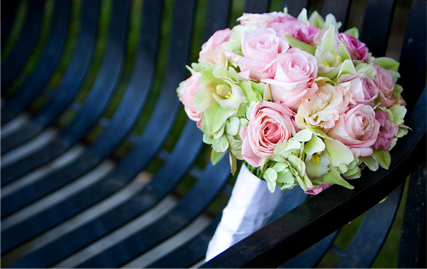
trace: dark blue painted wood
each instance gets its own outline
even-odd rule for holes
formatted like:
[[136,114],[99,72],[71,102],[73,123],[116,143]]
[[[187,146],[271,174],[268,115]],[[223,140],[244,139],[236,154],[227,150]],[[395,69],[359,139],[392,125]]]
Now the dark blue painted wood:
[[[147,33],[143,32],[142,35],[146,37],[141,44],[141,48],[138,59],[139,60],[136,64],[132,78],[118,109],[106,130],[94,144],[77,159],[68,165],[39,180],[29,188],[23,190],[4,200],[9,203],[3,207],[4,211],[10,213],[9,208],[19,209],[18,205],[22,207],[36,200],[81,176],[92,169],[110,154],[112,151],[126,135],[136,120],[148,95],[150,85],[153,74],[154,66],[156,55],[156,41],[158,37],[158,28],[159,20],[154,25],[154,31],[150,31],[150,28],[145,25],[141,26],[141,30],[148,29]],[[150,10],[144,18],[146,23],[152,23],[160,18],[161,5],[153,6],[147,3],[147,10]],[[157,12],[154,12],[153,8],[157,8]]]
[[[119,173],[115,170],[94,184],[64,201],[13,227],[2,232],[2,249],[10,249],[22,243],[43,232],[57,224],[71,217],[112,194],[129,182],[134,177],[127,177]],[[162,169],[158,172],[153,180],[139,195],[142,196],[153,196],[152,193],[156,193],[155,197],[148,203],[139,205],[139,210],[144,211],[157,202],[172,190],[182,176],[190,167],[202,145],[202,136],[200,132],[192,121],[188,121],[182,134],[167,162]],[[150,159],[146,158],[141,161],[143,166],[147,165]]]
[[[391,26],[396,0],[369,0],[367,3],[364,19],[359,39],[366,44],[373,56],[377,57],[384,56],[386,49]],[[381,10],[381,16],[378,16],[378,10]]]
[[3,0],[2,2],[2,6],[1,27],[1,46],[3,47],[5,43],[5,42],[9,36],[14,20],[16,17],[16,12],[18,7],[21,2],[22,1],[14,0]]
[[98,255],[83,263],[78,265],[79,268],[103,267],[118,267],[142,254],[181,230],[197,217],[202,212],[221,190],[230,175],[229,163],[226,157],[224,158],[214,166],[210,163],[196,184],[190,191],[171,212],[168,212],[165,216],[149,226],[102,252]]
[[25,20],[21,33],[18,39],[15,44],[13,49],[7,59],[1,65],[1,87],[2,91],[8,87],[11,82],[18,74],[21,70],[29,56],[36,43],[37,37],[39,33],[41,23],[44,9],[44,0],[33,0],[28,2],[28,11]]
[[82,7],[81,22],[75,50],[71,61],[58,88],[53,92],[47,104],[29,121],[17,130],[5,137],[2,137],[1,144],[1,153],[3,154],[9,151],[34,137],[52,123],[65,109],[70,103],[80,87],[87,72],[91,61],[94,47],[97,29],[99,9],[99,0],[92,1],[88,0],[83,2]]
[[288,11],[289,14],[295,17],[297,17],[302,10],[304,8],[308,9],[309,1],[310,0],[284,0],[284,7],[287,7]]
[[426,180],[427,176],[426,161],[426,155],[424,154],[417,159],[417,167],[411,175],[411,178],[409,183],[402,228],[399,250],[398,268],[426,268],[426,188]]
[[392,162],[388,171],[381,169],[375,172],[365,171],[361,179],[351,181],[356,189],[348,190],[333,186],[294,209],[232,247],[203,266],[207,268],[212,267],[221,267],[225,268],[232,267],[275,267],[290,259],[303,250],[317,242],[353,219],[377,203],[399,185],[413,169],[415,156],[425,151],[426,122],[421,120],[426,118],[426,89],[425,89],[415,108],[416,113],[412,113],[405,123],[414,128],[412,132],[398,142],[392,153]]
[[346,29],[346,25],[351,2],[351,0],[324,0],[324,2],[323,7],[321,11],[321,15],[325,18],[327,14],[331,13],[332,14],[333,14],[338,22],[342,22],[341,30],[342,29]]
[[222,214],[218,214],[215,218],[203,231],[194,238],[185,244],[151,264],[148,265],[144,268],[189,268],[193,265],[204,259],[207,249],[207,247],[221,219]]
[[270,0],[247,0],[246,2],[245,9],[245,13],[264,13],[268,12],[269,4],[270,4]]
[[85,103],[73,121],[58,135],[53,142],[24,158],[2,169],[2,186],[54,159],[77,142],[94,124],[98,120],[112,95],[113,91],[116,87],[122,70],[123,58],[126,40],[129,5],[129,0],[125,2],[117,0],[113,2],[113,9],[108,37],[107,46],[104,59],[95,81]]
[[400,57],[400,65],[399,72],[401,76],[397,83],[402,85],[404,89],[402,96],[406,100],[408,112],[412,110],[421,92],[425,85],[426,79],[426,19],[426,1],[422,0],[413,0],[404,39],[402,47],[402,51]]
[[366,212],[365,216],[355,236],[352,241],[350,246],[344,253],[336,267],[339,268],[368,268],[371,266],[379,252],[387,236],[393,222],[400,200],[403,187],[401,185],[391,193],[384,202],[378,204]]
[[44,1],[41,0],[28,1],[28,10],[31,10],[33,12],[27,12],[21,34],[16,42],[12,51],[6,60],[1,65],[1,87],[3,91],[18,74],[21,70],[24,64],[31,52],[36,42],[40,27],[41,21],[42,21]]
[[25,109],[43,89],[46,85],[54,71],[62,53],[64,46],[66,37],[68,30],[69,20],[71,9],[71,0],[64,0],[55,4],[52,23],[52,28],[45,48],[35,68],[35,70],[25,83],[20,91],[7,101],[1,110],[1,122],[3,125]]

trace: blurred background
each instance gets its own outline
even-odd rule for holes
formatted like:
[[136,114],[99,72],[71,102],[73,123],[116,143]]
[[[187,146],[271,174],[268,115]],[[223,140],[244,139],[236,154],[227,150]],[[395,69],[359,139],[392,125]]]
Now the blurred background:
[[[119,161],[128,153],[132,146],[132,136],[137,137],[142,133],[159,96],[165,76],[166,64],[169,46],[169,37],[172,25],[173,0],[165,0],[162,18],[162,24],[158,58],[153,86],[145,106],[132,130],[131,138],[124,140],[109,158],[114,162]],[[114,115],[129,82],[135,60],[141,16],[140,11],[144,0],[132,0],[132,4],[124,64],[124,71],[121,76],[119,84],[112,99],[104,113],[100,122],[91,129],[83,139],[83,144],[90,145],[102,134],[105,128],[102,122],[107,122]],[[55,123],[56,128],[60,130],[64,128],[69,124],[76,114],[75,106],[84,103],[98,73],[105,51],[109,21],[112,5],[112,0],[101,0],[101,9],[94,57],[87,75],[78,94],[75,98],[74,105],[67,109]],[[59,85],[73,54],[78,33],[82,0],[73,0],[72,15],[64,51],[60,60],[59,65],[44,91],[31,104],[29,113],[35,113],[41,109],[49,98],[51,92],[55,91]],[[31,74],[45,45],[51,24],[54,5],[61,1],[46,0],[45,13],[36,46],[20,74],[11,84],[8,88],[1,90],[3,99],[11,96],[20,89],[27,75]],[[397,267],[397,263],[404,204],[403,198],[390,233],[382,249],[373,266],[378,268]],[[398,0],[396,6],[389,42],[385,56],[399,60],[406,23],[405,19],[408,15],[411,1]],[[198,54],[203,43],[203,33],[206,22],[207,0],[197,0],[197,11],[195,19],[195,28],[193,34],[190,63],[198,60]],[[9,36],[1,49],[1,58],[2,62],[7,59],[22,29],[24,18],[29,11],[28,6],[29,0],[24,0],[19,4],[16,17]],[[358,226],[363,218],[363,214],[341,229],[334,243],[343,248],[347,248]],[[362,25],[366,0],[352,1],[347,28],[356,27],[360,29]],[[172,131],[163,146],[163,150],[170,151],[174,146],[187,119],[185,112],[181,109]],[[236,24],[236,20],[244,12],[245,0],[233,0],[229,23],[230,29]],[[183,196],[194,183],[194,179],[189,177],[179,184],[174,191],[175,195]],[[333,267],[337,262],[337,257],[330,253],[320,262],[319,267]],[[154,174],[163,164],[162,159],[156,158],[147,167],[145,173]],[[226,205],[227,199],[225,195],[213,204],[209,209],[213,215]],[[197,162],[200,167],[204,167],[209,161],[209,147],[205,146]],[[281,0],[271,0],[270,11],[283,11],[283,5]],[[321,10],[323,0],[311,0],[309,14],[315,10]],[[231,178],[229,184],[231,187],[235,178]],[[296,16],[299,14],[290,14]]]

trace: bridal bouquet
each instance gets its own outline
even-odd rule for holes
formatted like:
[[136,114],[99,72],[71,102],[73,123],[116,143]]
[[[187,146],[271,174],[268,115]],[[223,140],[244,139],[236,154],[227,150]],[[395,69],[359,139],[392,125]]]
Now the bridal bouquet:
[[350,189],[354,188],[347,180],[359,178],[364,167],[374,171],[381,167],[388,169],[391,160],[389,152],[399,138],[405,135],[409,128],[404,125],[405,103],[401,96],[402,87],[397,84],[399,62],[386,57],[375,58],[363,42],[358,39],[358,31],[355,27],[339,33],[340,24],[331,13],[324,20],[316,11],[308,18],[305,8],[296,19],[285,11],[260,14],[245,14],[237,20],[241,23],[232,29],[219,30],[203,45],[198,62],[187,67],[193,75],[179,85],[177,92],[187,114],[204,133],[203,141],[212,146],[211,160],[215,164],[224,154],[229,153],[232,174],[236,169],[236,160],[243,160],[251,173],[266,182],[269,191],[289,189],[299,186],[307,194],[317,194],[334,184]]

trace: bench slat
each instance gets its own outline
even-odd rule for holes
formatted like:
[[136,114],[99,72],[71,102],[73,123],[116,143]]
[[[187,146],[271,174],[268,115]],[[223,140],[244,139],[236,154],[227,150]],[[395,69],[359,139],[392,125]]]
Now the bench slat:
[[308,8],[309,0],[284,0],[284,7],[287,7],[288,11],[289,14],[295,17],[297,17],[303,8],[309,9]]
[[210,164],[204,171],[202,176],[190,191],[180,202],[176,207],[166,214],[166,216],[158,220],[144,229],[134,234],[89,260],[76,266],[80,268],[105,267],[109,266],[118,267],[135,258],[179,231],[189,224],[192,221],[202,212],[221,190],[230,174],[228,159],[224,158],[214,166]]
[[100,0],[93,1],[83,1],[82,8],[81,22],[75,50],[70,63],[58,88],[53,93],[47,104],[29,121],[17,130],[1,140],[1,153],[3,154],[28,141],[33,138],[43,130],[53,123],[71,102],[81,85],[88,70],[92,56],[95,43],[98,21]]
[[2,21],[1,28],[1,46],[3,47],[7,38],[9,37],[9,34],[11,30],[17,10],[19,5],[22,1],[15,0],[17,1],[9,0],[3,0],[2,4],[2,8],[3,10],[7,10],[9,12],[5,12],[2,14],[1,23]]
[[79,112],[74,120],[58,135],[57,139],[61,141],[64,147],[55,150],[56,155],[49,155],[49,157],[45,157],[45,152],[50,151],[53,146],[49,144],[28,156],[4,168],[2,172],[2,186],[46,163],[64,152],[78,141],[94,124],[101,115],[112,95],[114,89],[116,88],[122,68],[123,57],[125,46],[130,0],[119,2],[117,0],[113,2],[112,21],[108,36],[107,46],[103,62],[95,81],[84,105]]
[[321,13],[321,15],[325,18],[329,13],[333,14],[338,22],[342,22],[341,30],[342,29],[346,29],[346,27],[348,16],[349,11],[351,3],[351,0],[325,0],[323,6]]
[[28,11],[25,20],[21,33],[13,48],[8,57],[1,65],[1,86],[2,92],[9,86],[12,81],[19,73],[23,67],[30,54],[36,43],[37,38],[40,31],[40,27],[42,19],[44,8],[44,0],[33,0],[28,2]]
[[243,12],[248,13],[264,13],[268,12],[268,8],[270,3],[270,0],[246,0],[245,11]]
[[400,56],[400,63],[399,72],[402,77],[398,80],[398,84],[402,85],[404,89],[402,96],[406,100],[408,112],[413,109],[425,85],[426,79],[426,1],[422,0],[413,0],[403,42],[401,55]]
[[13,96],[9,100],[1,109],[1,125],[9,121],[14,117],[25,109],[43,89],[46,85],[58,63],[63,50],[68,29],[71,5],[71,0],[66,0],[55,4],[53,15],[52,28],[46,45],[40,59],[37,63],[35,70],[24,84],[21,90],[20,90]]
[[[384,56],[386,49],[388,41],[394,10],[396,4],[396,0],[369,0],[367,3],[363,22],[360,35],[360,40],[366,44],[372,54],[376,57]],[[378,15],[378,10],[381,10],[381,16]]]

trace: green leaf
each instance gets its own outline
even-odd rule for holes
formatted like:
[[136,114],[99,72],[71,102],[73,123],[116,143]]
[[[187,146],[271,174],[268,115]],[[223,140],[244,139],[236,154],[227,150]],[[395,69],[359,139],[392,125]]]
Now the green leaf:
[[326,183],[339,185],[349,189],[354,189],[354,186],[350,185],[347,181],[343,179],[338,171],[331,165],[330,166],[329,165],[330,171],[322,177],[322,181]]
[[235,117],[230,117],[228,121],[226,121],[225,126],[225,130],[227,134],[234,136],[239,132],[239,128],[240,122],[239,118]]
[[234,114],[235,110],[225,109],[221,108],[215,101],[208,109],[204,111],[204,115],[208,129],[209,134],[210,133],[214,133],[218,131],[224,124],[227,119]]
[[381,167],[387,170],[388,170],[391,162],[391,157],[389,152],[382,149],[374,149],[373,153],[371,156],[378,162]]
[[404,118],[406,114],[407,110],[404,106],[399,105],[395,105],[389,108],[392,112],[393,114],[393,122],[395,125],[399,125],[404,122]]
[[389,70],[398,71],[398,70],[400,63],[397,61],[391,58],[387,57],[377,57],[373,62],[373,63],[387,70]]
[[325,145],[323,141],[315,135],[313,135],[311,139],[305,144],[304,148],[304,152],[308,155],[313,155],[314,153],[323,152],[321,151],[325,150]]
[[357,28],[355,27],[348,29],[343,33],[349,33],[353,35],[354,37],[358,39],[359,37],[359,33]]
[[372,156],[369,156],[365,157],[359,157],[362,162],[365,163],[368,168],[372,171],[377,171],[379,167],[378,163]]
[[365,74],[372,79],[374,79],[375,75],[376,75],[376,71],[374,67],[370,65],[361,63],[363,64],[358,64],[356,67],[357,72]]
[[235,157],[231,154],[229,154],[229,158],[231,171],[231,175],[232,173],[233,177],[237,169],[237,164],[236,157]]
[[345,74],[349,74],[353,75],[356,74],[356,68],[354,66],[353,62],[350,60],[345,60],[342,64],[337,77],[339,78],[343,75]]
[[276,181],[277,177],[277,173],[274,169],[270,168],[269,168],[264,172],[263,177],[264,179],[268,181]]
[[307,11],[304,7],[300,13],[297,18],[299,22],[301,22],[305,24],[309,23],[307,13]]
[[315,49],[314,47],[299,40],[295,38],[290,35],[284,35],[284,36],[288,42],[291,46],[291,47],[295,47],[314,55],[315,51]]
[[393,91],[394,94],[401,94],[403,91],[403,87],[401,85],[397,84],[395,84]]
[[354,158],[353,154],[349,148],[347,147],[341,142],[337,140],[333,139],[325,139],[324,141],[326,150],[333,166],[338,166],[342,164],[349,164],[352,160],[353,162]]
[[324,28],[327,29],[332,25],[334,25],[337,30],[342,26],[342,24],[341,22],[337,22],[335,16],[332,14],[327,14],[325,18]]
[[211,154],[211,161],[214,166],[225,154],[225,152],[217,152],[212,149]]
[[226,137],[224,136],[223,136],[218,139],[214,139],[212,145],[214,150],[218,152],[223,152],[227,151],[228,147],[229,147],[229,143]]
[[321,15],[316,11],[314,11],[311,15],[309,19],[311,25],[316,27],[320,29],[323,29],[324,27],[324,21]]
[[296,141],[302,142],[306,142],[312,139],[313,133],[308,129],[303,129],[305,130],[301,130],[298,132],[296,134],[292,139]]

